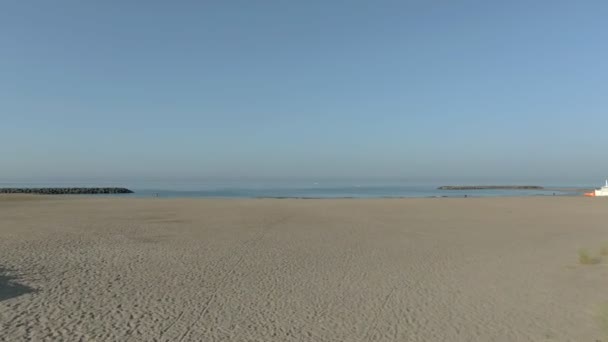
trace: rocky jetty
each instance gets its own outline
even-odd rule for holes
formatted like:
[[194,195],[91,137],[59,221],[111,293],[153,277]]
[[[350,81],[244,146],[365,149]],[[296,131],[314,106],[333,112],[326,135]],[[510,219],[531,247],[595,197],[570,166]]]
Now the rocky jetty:
[[0,188],[0,193],[9,194],[34,194],[55,195],[78,194],[123,194],[132,193],[134,192],[126,188],[106,187],[75,187],[71,188]]
[[491,185],[487,186],[481,185],[475,185],[473,186],[441,186],[437,188],[440,190],[542,190],[545,188],[541,186],[523,185],[506,186],[500,185]]

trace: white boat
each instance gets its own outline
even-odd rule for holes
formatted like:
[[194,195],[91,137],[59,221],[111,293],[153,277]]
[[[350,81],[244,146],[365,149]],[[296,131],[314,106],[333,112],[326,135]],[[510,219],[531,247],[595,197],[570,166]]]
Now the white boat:
[[608,196],[608,180],[606,180],[605,186],[601,187],[600,189],[596,189],[595,191],[595,195],[596,197],[601,196]]
[[599,189],[594,190],[594,192],[585,193],[585,196],[594,197],[608,197],[608,180],[606,180],[606,182],[604,186]]

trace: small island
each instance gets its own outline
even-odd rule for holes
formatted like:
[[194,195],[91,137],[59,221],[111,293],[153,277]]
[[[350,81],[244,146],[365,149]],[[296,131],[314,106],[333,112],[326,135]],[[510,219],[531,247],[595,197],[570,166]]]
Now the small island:
[[134,192],[126,188],[108,187],[73,187],[69,188],[0,188],[0,194],[32,194],[55,195],[82,194],[126,194]]
[[471,186],[441,186],[437,188],[440,190],[544,190],[544,187],[540,186],[524,185],[475,185]]

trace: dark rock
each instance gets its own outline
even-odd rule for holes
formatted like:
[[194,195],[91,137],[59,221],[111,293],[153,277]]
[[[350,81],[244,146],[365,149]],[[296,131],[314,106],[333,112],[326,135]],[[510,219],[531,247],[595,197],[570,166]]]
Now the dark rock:
[[75,194],[121,194],[134,193],[130,190],[125,188],[99,188],[95,187],[91,188],[83,188],[77,187],[79,188],[0,188],[0,193],[9,194],[18,194],[22,193],[27,194],[39,194],[52,195]]
[[541,186],[521,185],[510,186],[498,185],[491,185],[487,186],[481,185],[475,185],[473,186],[442,186],[437,188],[440,190],[541,190],[545,189]]

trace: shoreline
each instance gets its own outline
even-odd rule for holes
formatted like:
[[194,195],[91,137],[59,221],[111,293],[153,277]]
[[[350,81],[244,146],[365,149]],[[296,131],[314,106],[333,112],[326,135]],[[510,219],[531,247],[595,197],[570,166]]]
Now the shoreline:
[[566,196],[581,195],[592,190],[580,187],[555,187],[529,188],[538,186],[521,185],[509,186],[458,186],[457,190],[439,190],[435,185],[397,185],[369,186],[325,186],[301,187],[297,186],[291,187],[199,187],[193,185],[189,188],[148,188],[144,187],[127,189],[126,188],[68,187],[33,187],[25,186],[5,188],[0,188],[0,192],[41,193],[80,195],[92,195],[143,198],[149,197],[176,198],[267,198],[280,199],[287,198],[310,199],[367,198],[433,198],[456,197],[516,197],[539,196]]
[[398,200],[402,199],[406,200],[410,199],[414,200],[419,199],[486,199],[509,198],[523,198],[568,197],[583,197],[581,192],[577,191],[568,192],[561,190],[566,193],[556,194],[549,193],[543,194],[532,194],[526,195],[520,194],[498,195],[477,195],[473,193],[454,195],[436,195],[414,196],[338,196],[333,197],[313,196],[187,196],[161,195],[157,196],[153,195],[133,195],[117,193],[113,194],[97,194],[93,193],[71,194],[16,193],[0,193],[0,198],[6,198],[12,196],[21,196],[67,198],[113,199],[158,199],[179,200],[183,199],[202,200],[324,200]]

